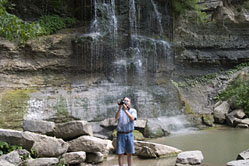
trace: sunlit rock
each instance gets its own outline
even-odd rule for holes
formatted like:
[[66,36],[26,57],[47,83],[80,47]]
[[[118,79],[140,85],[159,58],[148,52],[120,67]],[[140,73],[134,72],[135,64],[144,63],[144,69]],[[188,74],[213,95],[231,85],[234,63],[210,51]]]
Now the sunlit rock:
[[204,158],[201,151],[184,151],[186,152],[182,152],[178,154],[176,162],[176,166],[193,165],[199,165],[199,166],[201,165]]

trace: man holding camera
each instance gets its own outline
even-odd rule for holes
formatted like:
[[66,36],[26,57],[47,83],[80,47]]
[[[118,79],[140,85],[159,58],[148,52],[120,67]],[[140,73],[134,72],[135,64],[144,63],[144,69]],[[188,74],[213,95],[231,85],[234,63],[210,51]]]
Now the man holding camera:
[[131,106],[131,100],[127,97],[125,97],[119,101],[118,102],[119,107],[117,113],[116,111],[115,119],[118,120],[117,129],[117,145],[116,152],[119,156],[118,157],[119,166],[123,166],[123,157],[125,152],[127,154],[127,158],[128,166],[132,166],[132,154],[136,153],[135,152],[134,141],[133,133],[134,127],[134,120],[138,119],[137,118],[137,111],[133,108],[129,107]]

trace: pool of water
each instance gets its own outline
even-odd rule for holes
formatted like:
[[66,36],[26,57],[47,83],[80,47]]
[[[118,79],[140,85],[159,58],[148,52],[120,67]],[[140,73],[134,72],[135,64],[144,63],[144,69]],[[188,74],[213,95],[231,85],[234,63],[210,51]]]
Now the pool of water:
[[[191,131],[183,133],[178,133],[165,137],[149,140],[152,142],[163,144],[175,147],[180,149],[184,151],[198,150],[202,151],[204,157],[203,166],[226,166],[226,163],[236,159],[238,154],[243,151],[249,148],[249,129],[240,129],[225,127],[217,127],[219,128],[196,131]],[[176,158],[160,159],[140,159],[134,155],[134,162],[133,166],[174,166],[175,164]],[[113,155],[108,157],[107,161],[101,164],[101,166],[118,166],[117,156]],[[125,166],[128,164],[123,164]]]
[[205,166],[225,166],[227,162],[231,161],[236,159],[238,154],[243,151],[249,148],[249,129],[240,129],[225,127],[220,127],[218,128],[192,132],[188,133],[171,135],[172,136],[150,140],[153,142],[164,144],[178,148],[184,151],[198,150],[202,151],[204,158],[203,162]]

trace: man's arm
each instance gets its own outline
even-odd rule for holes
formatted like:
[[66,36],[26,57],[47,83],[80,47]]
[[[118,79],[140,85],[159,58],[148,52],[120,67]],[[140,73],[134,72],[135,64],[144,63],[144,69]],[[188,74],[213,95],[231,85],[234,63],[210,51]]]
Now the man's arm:
[[119,118],[120,116],[120,113],[122,105],[119,105],[118,111],[116,112],[115,117],[116,122]]

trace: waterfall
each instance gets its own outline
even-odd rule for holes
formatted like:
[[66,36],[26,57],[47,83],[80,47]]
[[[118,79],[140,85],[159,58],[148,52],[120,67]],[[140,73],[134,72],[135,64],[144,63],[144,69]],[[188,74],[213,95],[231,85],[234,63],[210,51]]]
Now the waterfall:
[[97,12],[97,5],[96,0],[94,0],[94,18],[90,28],[90,31],[93,32],[97,33],[98,31],[98,27]]
[[136,11],[135,0],[129,0],[129,15],[130,29],[130,33],[136,35],[137,35],[137,26],[136,15]]
[[160,30],[160,37],[163,33],[163,30],[161,21],[162,19],[161,12],[160,14],[157,8],[157,6],[154,1],[155,0],[151,0],[152,5],[154,9],[156,15],[156,19],[157,19]]

